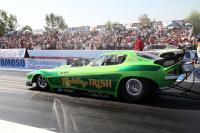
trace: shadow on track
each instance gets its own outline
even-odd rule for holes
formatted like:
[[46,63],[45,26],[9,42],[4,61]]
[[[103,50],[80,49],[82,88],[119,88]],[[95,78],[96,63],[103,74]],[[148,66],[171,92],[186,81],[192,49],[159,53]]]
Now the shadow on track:
[[[126,103],[122,101],[121,100],[110,96],[106,96],[98,95],[82,92],[77,96],[72,95],[68,93],[58,92],[44,91],[40,90],[35,87],[32,88],[29,88],[29,90],[33,91],[37,91],[44,92],[50,95],[53,94],[55,95],[52,97],[55,97],[56,95],[55,94],[60,94],[58,96],[62,96],[62,101],[63,100],[70,97],[63,97],[63,96],[67,95],[68,96],[73,96],[70,98],[74,98],[75,96],[76,101],[84,100],[82,99],[84,98],[92,100],[90,101],[98,100],[98,104],[100,102],[107,103],[111,102],[131,105],[129,104],[138,105],[143,105],[149,107],[153,107],[170,109],[185,110],[200,110],[200,100],[194,99],[184,98],[173,96],[159,94],[156,96],[151,98],[144,102],[140,103]],[[78,98],[83,98],[81,99]],[[45,96],[44,94],[43,96]]]

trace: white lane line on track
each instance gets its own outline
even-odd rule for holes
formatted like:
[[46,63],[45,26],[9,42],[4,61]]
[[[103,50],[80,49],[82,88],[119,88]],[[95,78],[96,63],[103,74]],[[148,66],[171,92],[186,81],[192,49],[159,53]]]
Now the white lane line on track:
[[6,79],[7,80],[3,79],[0,79],[0,82],[6,82],[19,83],[24,83],[25,85],[25,81],[17,81]]
[[23,84],[7,83],[4,83],[0,82],[1,86],[0,90],[2,87],[2,89],[7,88],[5,89],[9,88],[13,89],[17,88],[18,90],[18,88],[23,89],[27,89],[32,87],[29,87]]
[[12,91],[24,93],[33,92],[29,90],[18,89],[14,89],[6,88],[2,88],[4,89],[0,89],[0,91]]
[[0,120],[0,131],[3,133],[55,133],[55,132],[40,128],[30,126],[16,123],[3,120]]
[[14,94],[18,94],[23,95],[28,93],[22,92],[13,91],[7,90],[0,90],[0,93],[5,93]]
[[[70,125],[68,124],[71,124],[73,131],[73,132],[77,133],[79,132],[75,121],[73,115],[71,115],[70,111],[69,113],[68,105],[66,106],[67,108],[67,113],[63,105],[62,101],[56,98],[54,100],[53,109],[55,112],[59,128],[61,131],[61,132],[65,131],[65,132],[69,130],[67,129],[71,127],[69,127]],[[59,116],[60,118],[60,115],[62,114],[58,113],[58,111],[60,105],[63,116],[64,117],[63,122],[61,122]]]

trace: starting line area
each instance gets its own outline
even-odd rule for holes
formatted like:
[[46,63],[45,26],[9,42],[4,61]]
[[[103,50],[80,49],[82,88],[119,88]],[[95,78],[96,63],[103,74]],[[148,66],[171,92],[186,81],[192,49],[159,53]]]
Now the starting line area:
[[26,125],[24,125],[16,123],[3,120],[0,120],[0,128],[1,132],[8,133],[54,133],[53,131],[45,130],[47,129],[38,128]]

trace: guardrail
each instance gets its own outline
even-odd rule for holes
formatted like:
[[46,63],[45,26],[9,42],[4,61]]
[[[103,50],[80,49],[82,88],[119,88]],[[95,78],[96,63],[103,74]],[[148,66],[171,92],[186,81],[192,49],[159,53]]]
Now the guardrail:
[[[111,52],[114,50],[28,50],[28,53],[30,57],[39,58],[37,57],[42,58],[40,57],[47,58],[58,58],[56,57],[63,58],[77,57],[90,58],[96,58],[100,55],[107,52]],[[116,50],[114,51],[118,51],[120,50]]]
[[[0,49],[0,68],[6,68],[25,69],[37,69],[54,68],[68,63],[74,58],[80,57],[92,59],[96,58],[102,54],[104,53],[113,51],[114,50],[30,50],[26,51],[25,49],[8,49],[6,50]],[[185,56],[185,59],[191,60],[192,59],[195,57],[196,51],[189,51],[190,55],[189,57]],[[116,50],[114,51],[119,51],[120,50]]]

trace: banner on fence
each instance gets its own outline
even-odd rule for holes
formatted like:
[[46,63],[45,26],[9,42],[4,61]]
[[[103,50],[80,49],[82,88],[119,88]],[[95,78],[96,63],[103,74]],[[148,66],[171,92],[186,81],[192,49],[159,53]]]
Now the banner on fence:
[[49,69],[61,66],[62,65],[67,64],[67,60],[63,59],[26,59],[26,68],[31,69]]
[[24,58],[25,57],[26,49],[0,49],[0,58]]
[[0,67],[9,68],[26,68],[26,66],[25,59],[21,58],[22,59],[8,58],[1,58],[0,61]]

